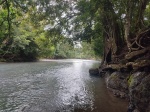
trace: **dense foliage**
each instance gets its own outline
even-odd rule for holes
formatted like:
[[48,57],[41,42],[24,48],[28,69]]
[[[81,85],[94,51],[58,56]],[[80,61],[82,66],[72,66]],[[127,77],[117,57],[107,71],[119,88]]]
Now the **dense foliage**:
[[[24,0],[1,0],[0,3],[0,61],[32,61],[38,58],[94,58],[98,55],[102,55],[102,51],[97,48],[102,46],[97,43],[101,41],[99,32],[95,33],[94,30],[92,31],[89,25],[92,20],[87,20],[88,16],[91,16],[90,10],[87,10],[87,12],[82,12],[82,6],[84,5],[88,9],[89,2],[78,3],[77,1],[57,0],[30,0],[32,1]],[[79,41],[82,47],[76,47],[75,41]],[[97,41],[91,38],[92,34],[96,35]],[[85,42],[80,42],[84,40],[91,42],[89,43]],[[82,28],[85,32],[81,31]],[[91,46],[89,48],[86,46]],[[95,53],[92,51],[95,50]],[[98,25],[97,28],[98,30]],[[81,55],[82,52],[82,57]]]
[[[133,0],[135,1],[127,0],[0,0],[0,56],[1,60],[14,61],[27,61],[34,60],[38,57],[41,58],[93,58],[97,56],[100,57],[104,54],[104,60],[107,64],[113,60],[115,62],[114,58],[121,54],[121,51],[132,51],[136,49],[140,49],[149,44],[149,39],[143,46],[142,39],[138,39],[139,42],[135,41],[136,34],[138,34],[149,27],[150,23],[150,5],[149,0]],[[79,48],[75,48],[75,41],[79,41],[83,46]],[[74,55],[82,52],[82,56]],[[106,47],[103,48],[104,43]],[[88,46],[90,46],[88,50]],[[125,50],[121,49],[124,48]]]

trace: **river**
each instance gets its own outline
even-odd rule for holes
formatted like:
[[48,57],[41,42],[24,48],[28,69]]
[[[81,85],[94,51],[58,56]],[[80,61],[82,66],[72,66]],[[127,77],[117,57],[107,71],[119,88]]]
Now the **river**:
[[99,67],[100,62],[96,61],[86,60],[73,60],[70,59],[66,60],[45,60],[38,62],[14,63],[1,63],[0,66],[0,112],[127,112],[127,102],[123,100],[116,98],[111,95],[107,89],[103,78],[98,77],[90,76],[88,72],[89,68],[94,67]]

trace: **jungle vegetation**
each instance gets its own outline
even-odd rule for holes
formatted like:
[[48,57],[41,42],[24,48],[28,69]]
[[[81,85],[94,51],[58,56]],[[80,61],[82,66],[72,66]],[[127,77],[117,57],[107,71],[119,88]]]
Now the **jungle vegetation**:
[[[150,0],[0,0],[0,61],[31,61],[35,60],[39,58],[86,58],[90,59],[92,58],[103,57],[102,65],[107,65],[116,66],[115,64],[121,63],[121,66],[135,66],[138,56],[142,54],[144,56],[139,63],[143,63],[143,66],[148,65],[143,61],[148,58],[149,54],[150,36]],[[80,44],[78,47],[78,42]]]

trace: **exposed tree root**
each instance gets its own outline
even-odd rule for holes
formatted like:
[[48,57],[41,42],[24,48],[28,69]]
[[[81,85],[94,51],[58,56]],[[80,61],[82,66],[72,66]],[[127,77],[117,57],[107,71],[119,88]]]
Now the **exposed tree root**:
[[131,52],[126,55],[125,58],[125,59],[130,60],[128,59],[132,59],[137,56],[142,55],[145,53],[147,53],[145,52],[150,50],[150,48],[146,48],[141,50]]
[[135,70],[145,67],[149,67],[150,65],[150,60],[141,60],[137,62],[130,62],[125,65],[128,66],[133,66],[131,67]]
[[[147,29],[140,32],[135,38],[134,41],[131,43],[131,50],[135,51],[134,50],[139,50],[141,48],[143,49],[149,46],[149,42],[150,42],[150,28]],[[136,48],[132,46],[135,45],[138,46]],[[144,45],[143,43],[148,43]],[[142,43],[142,42],[144,42]]]

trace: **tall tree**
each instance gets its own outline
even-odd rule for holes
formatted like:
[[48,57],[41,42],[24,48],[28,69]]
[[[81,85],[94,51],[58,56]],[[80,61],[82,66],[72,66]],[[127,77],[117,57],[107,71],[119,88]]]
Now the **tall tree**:
[[[131,66],[133,69],[138,68],[149,65],[149,60],[148,62],[144,62],[144,58],[142,61],[138,62],[139,65],[135,65],[137,64],[137,57],[141,56],[141,54],[148,56],[149,56],[149,44],[148,44],[150,41],[149,37],[150,33],[149,24],[145,24],[147,19],[146,15],[144,15],[146,11],[146,10],[149,6],[150,2],[149,0],[124,0],[126,1],[118,0],[119,1],[111,0],[102,0],[101,2],[97,1],[96,1],[98,5],[99,3],[100,15],[102,16],[101,20],[103,28],[103,36],[105,45],[104,52],[103,62],[102,63],[103,67],[111,67],[114,69],[119,69],[119,68]],[[119,64],[119,65],[115,65],[115,64]],[[120,65],[121,63],[122,65],[121,67]]]

